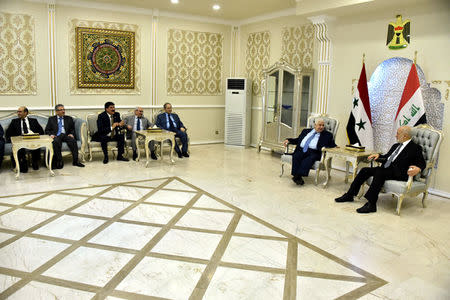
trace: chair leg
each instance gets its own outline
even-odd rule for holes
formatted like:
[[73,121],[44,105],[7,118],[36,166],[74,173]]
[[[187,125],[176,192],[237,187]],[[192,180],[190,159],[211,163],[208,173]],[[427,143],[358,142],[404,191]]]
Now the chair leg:
[[284,173],[284,165],[282,162],[281,167],[281,173],[279,177],[282,177]]
[[402,203],[404,198],[404,194],[400,194],[402,195],[398,196],[397,208],[396,211],[397,215],[400,215],[400,211]]
[[89,158],[90,156],[89,161],[92,161],[93,157],[92,153],[92,149],[93,148],[89,147]]
[[423,194],[422,200],[422,204],[423,208],[426,208],[425,200],[426,200],[428,193],[428,191],[425,191]]
[[316,186],[318,184],[318,180],[320,171],[320,167],[319,166],[316,170],[314,182]]

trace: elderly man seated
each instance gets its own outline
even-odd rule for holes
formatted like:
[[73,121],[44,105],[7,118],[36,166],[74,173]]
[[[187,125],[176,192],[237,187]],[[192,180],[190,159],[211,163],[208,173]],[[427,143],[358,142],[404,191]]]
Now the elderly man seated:
[[[124,122],[127,127],[127,138],[131,139],[131,144],[133,152],[133,157],[132,155],[133,160],[137,160],[137,152],[138,150],[136,144],[136,135],[135,131],[144,130],[152,127],[153,125],[147,118],[143,116],[144,111],[142,107],[136,107],[134,111],[134,115],[131,115],[125,118],[124,117]],[[154,148],[154,141],[149,141],[149,148],[151,152],[151,158],[155,160],[157,159]]]
[[321,159],[321,150],[323,147],[330,148],[336,147],[332,133],[325,130],[324,120],[321,118],[316,118],[314,124],[314,128],[307,128],[302,131],[298,138],[289,138],[284,141],[284,147],[288,144],[297,144],[296,148],[293,153],[292,164],[292,171],[291,173],[293,181],[298,185],[303,185],[304,183],[302,176],[308,176],[309,171],[315,162]]
[[394,180],[407,181],[408,176],[415,176],[423,170],[426,164],[422,152],[422,148],[411,140],[411,127],[407,126],[402,126],[397,130],[396,137],[398,143],[394,144],[387,153],[383,155],[375,154],[370,155],[367,159],[382,162],[382,165],[374,168],[362,168],[350,186],[349,190],[343,195],[335,199],[336,202],[353,202],[353,197],[357,195],[362,184],[369,178],[373,176],[372,182],[364,197],[368,202],[362,207],[357,209],[357,213],[367,213],[376,212],[376,203],[380,192],[386,180]]

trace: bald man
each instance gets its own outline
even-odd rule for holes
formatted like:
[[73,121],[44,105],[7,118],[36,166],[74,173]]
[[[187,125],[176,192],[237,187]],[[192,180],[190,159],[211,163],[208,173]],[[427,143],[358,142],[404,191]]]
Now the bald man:
[[372,182],[368,190],[364,196],[368,202],[356,211],[359,213],[367,213],[376,212],[376,204],[379,193],[386,180],[394,180],[407,181],[409,176],[414,176],[418,174],[424,169],[426,164],[422,152],[422,148],[411,140],[411,127],[407,126],[402,126],[397,130],[396,137],[398,142],[391,147],[387,154],[382,155],[376,154],[369,155],[368,159],[381,162],[382,166],[371,168],[363,168],[358,174],[351,185],[348,191],[340,197],[335,199],[336,202],[353,202],[353,197],[357,195],[362,185],[369,178],[373,176]]

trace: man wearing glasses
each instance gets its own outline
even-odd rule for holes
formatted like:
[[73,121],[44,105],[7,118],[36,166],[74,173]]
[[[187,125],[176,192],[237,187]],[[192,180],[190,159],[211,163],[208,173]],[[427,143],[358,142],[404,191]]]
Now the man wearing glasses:
[[73,166],[84,167],[84,165],[78,161],[78,149],[77,142],[75,138],[75,128],[73,118],[65,115],[65,107],[61,104],[56,104],[55,109],[56,115],[49,118],[45,130],[45,134],[49,135],[53,140],[53,145],[54,155],[52,163],[53,164],[52,168],[57,169],[62,169],[64,164],[63,163],[62,155],[61,153],[62,143],[66,142],[72,154]]
[[[20,106],[17,111],[18,118],[12,120],[6,132],[6,138],[9,142],[12,136],[19,136],[25,134],[35,133],[44,134],[44,130],[35,118],[28,118],[28,109],[24,106]],[[27,173],[28,169],[28,165],[25,154],[26,150],[21,148],[18,152],[18,156],[20,167],[20,172]],[[32,166],[34,170],[39,170],[40,154],[40,149],[35,150],[31,150],[32,156]],[[14,165],[14,159],[12,159],[13,163]]]
[[[133,156],[132,157],[135,161],[137,157],[136,136],[135,131],[141,130],[145,130],[152,127],[153,125],[147,118],[143,116],[143,112],[144,112],[142,107],[137,107],[134,112],[136,114],[124,118],[124,122],[127,127],[127,138],[131,139],[131,143],[133,152]],[[155,160],[157,159],[154,149],[154,141],[149,141],[149,148],[151,151],[151,158]]]

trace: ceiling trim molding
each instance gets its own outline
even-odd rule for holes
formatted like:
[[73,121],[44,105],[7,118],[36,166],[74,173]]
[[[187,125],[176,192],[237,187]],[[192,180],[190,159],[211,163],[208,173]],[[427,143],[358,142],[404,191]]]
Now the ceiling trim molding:
[[281,17],[292,16],[296,15],[296,8],[294,7],[295,8],[291,8],[274,12],[267,14],[257,16],[237,21],[236,24],[238,26],[243,25],[260,22],[264,21]]
[[203,16],[187,14],[159,10],[159,16],[162,17],[181,19],[206,23],[220,24],[224,25],[228,25],[232,26],[236,24],[236,22],[231,20],[216,18]]

